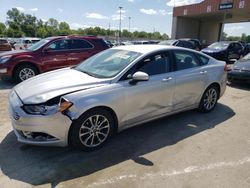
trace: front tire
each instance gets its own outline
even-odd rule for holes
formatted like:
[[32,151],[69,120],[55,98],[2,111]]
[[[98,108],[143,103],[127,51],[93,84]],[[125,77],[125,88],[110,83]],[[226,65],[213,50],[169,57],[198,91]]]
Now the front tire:
[[80,149],[86,151],[90,151],[95,150],[103,146],[113,133],[114,129],[115,122],[112,116],[107,110],[103,109],[94,109],[85,113],[72,123],[69,135],[70,142],[75,148]]
[[32,65],[28,64],[24,64],[19,66],[15,69],[14,74],[14,78],[17,82],[21,82],[37,75],[38,73],[37,68]]
[[215,86],[211,86],[207,88],[202,97],[199,105],[199,111],[206,113],[212,111],[215,107],[219,98],[219,92],[217,87]]

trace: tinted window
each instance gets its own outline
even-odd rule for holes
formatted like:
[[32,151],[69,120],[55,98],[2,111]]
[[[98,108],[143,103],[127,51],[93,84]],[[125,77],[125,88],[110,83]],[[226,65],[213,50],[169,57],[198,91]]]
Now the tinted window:
[[74,39],[72,40],[71,49],[86,49],[93,48],[93,46],[88,42],[84,40],[78,39]]
[[7,40],[3,39],[0,39],[0,44],[8,43]]
[[92,39],[94,43],[95,44],[101,47],[108,48],[109,46],[108,45],[114,46],[113,45],[109,40],[108,44],[102,39]]
[[71,41],[67,40],[58,40],[49,45],[48,49],[49,47],[49,49],[54,51],[55,50],[64,50],[69,49],[69,42]]
[[196,67],[200,65],[200,64],[194,53],[185,51],[174,51],[174,55],[176,66],[176,70],[180,70]]
[[200,59],[202,65],[206,65],[209,61],[209,58],[206,57],[202,55],[198,54],[197,54]]
[[28,44],[33,43],[29,40],[24,40],[25,45],[26,44]]
[[149,75],[163,74],[164,73],[169,72],[170,64],[170,60],[168,55],[164,53],[162,53],[150,57],[146,59],[137,66],[137,70],[135,71],[141,71],[147,73]]
[[242,45],[241,45],[237,43],[234,44],[236,50],[237,49],[239,49],[237,50],[242,49]]

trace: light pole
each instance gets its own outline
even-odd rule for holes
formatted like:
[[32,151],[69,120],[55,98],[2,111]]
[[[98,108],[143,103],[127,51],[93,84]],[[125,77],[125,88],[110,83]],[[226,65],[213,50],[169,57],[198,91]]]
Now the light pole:
[[120,6],[119,8],[120,10],[120,14],[119,27],[119,43],[121,43],[121,11],[123,7]]
[[129,33],[130,31],[130,25],[131,17],[127,17],[129,18]]

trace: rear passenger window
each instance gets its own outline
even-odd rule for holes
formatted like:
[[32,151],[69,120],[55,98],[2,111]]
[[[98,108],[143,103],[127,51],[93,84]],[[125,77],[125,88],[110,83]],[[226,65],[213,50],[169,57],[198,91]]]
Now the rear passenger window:
[[210,59],[202,55],[198,54],[199,57],[201,61],[201,64],[204,65],[208,64],[209,60]]
[[78,39],[74,39],[72,40],[71,49],[86,49],[93,48],[93,46],[88,42],[84,40]]
[[108,46],[106,42],[102,39],[92,39],[94,43],[95,44],[100,47],[108,48]]
[[180,70],[191,68],[197,67],[201,65],[200,64],[194,53],[185,51],[174,51],[174,56],[176,65],[176,69],[177,71]]

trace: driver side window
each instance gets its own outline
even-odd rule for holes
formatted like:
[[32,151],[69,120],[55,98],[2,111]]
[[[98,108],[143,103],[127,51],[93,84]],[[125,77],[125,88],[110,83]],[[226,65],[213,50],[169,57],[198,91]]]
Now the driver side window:
[[66,50],[69,49],[69,40],[58,40],[49,45],[48,49],[52,51],[62,50]]
[[148,57],[143,60],[135,65],[123,76],[121,80],[123,80],[130,79],[135,72],[139,71],[147,73],[150,76],[167,73],[168,72],[170,72],[170,57],[168,52],[164,52],[162,53],[156,54]]

